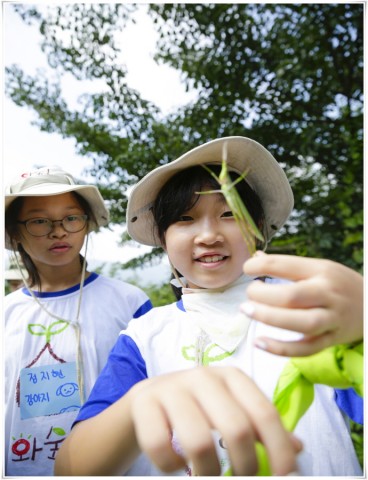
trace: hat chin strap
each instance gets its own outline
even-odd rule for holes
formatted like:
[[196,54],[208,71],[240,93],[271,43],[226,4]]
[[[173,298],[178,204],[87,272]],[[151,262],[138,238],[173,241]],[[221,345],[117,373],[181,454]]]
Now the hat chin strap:
[[169,257],[168,258],[171,270],[175,278],[181,286],[182,288],[186,288],[187,286],[187,285],[183,283],[182,278],[179,277],[177,271],[173,265]]

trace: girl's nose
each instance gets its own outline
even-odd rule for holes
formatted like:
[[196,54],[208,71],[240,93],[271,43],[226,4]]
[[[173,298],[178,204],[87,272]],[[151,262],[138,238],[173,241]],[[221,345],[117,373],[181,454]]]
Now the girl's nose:
[[223,242],[224,238],[219,228],[218,222],[211,220],[203,220],[198,226],[198,230],[196,234],[195,241],[196,243],[213,244],[219,242]]
[[55,222],[54,221],[52,230],[49,234],[51,237],[55,237],[60,238],[68,234],[68,233],[63,226],[62,222],[61,221],[59,222]]

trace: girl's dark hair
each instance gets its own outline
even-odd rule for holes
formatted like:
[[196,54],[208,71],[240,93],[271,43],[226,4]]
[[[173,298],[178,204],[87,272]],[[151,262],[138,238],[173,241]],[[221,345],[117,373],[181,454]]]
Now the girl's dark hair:
[[[163,246],[165,243],[165,233],[170,225],[176,222],[182,214],[191,209],[199,199],[199,195],[195,193],[204,190],[219,190],[220,186],[216,180],[206,169],[201,166],[195,166],[184,170],[176,174],[165,184],[158,194],[153,206],[152,212],[155,222],[159,239]],[[248,210],[255,223],[263,234],[264,218],[264,214],[261,202],[258,196],[245,180],[237,183],[235,187]],[[209,168],[218,176],[221,170],[221,165],[209,165]],[[231,180],[234,181],[239,177],[239,173],[229,172]],[[257,248],[263,247],[257,239]]]
[[[19,252],[22,262],[29,276],[28,281],[30,287],[37,287],[40,292],[41,290],[41,282],[38,271],[31,258],[24,249],[21,243],[19,243],[17,239],[19,236],[19,224],[17,224],[19,217],[19,213],[26,197],[17,197],[8,207],[5,213],[5,229],[14,252]],[[80,195],[76,192],[70,192],[75,196],[80,206],[88,216],[89,218],[94,220],[94,216],[91,208],[88,202]],[[83,255],[79,254],[81,267],[83,265],[84,259]]]

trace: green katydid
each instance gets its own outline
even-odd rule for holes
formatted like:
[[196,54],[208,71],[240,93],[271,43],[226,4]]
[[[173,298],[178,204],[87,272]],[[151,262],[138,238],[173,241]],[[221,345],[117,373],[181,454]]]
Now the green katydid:
[[264,242],[264,237],[256,225],[236,190],[235,185],[242,180],[244,180],[249,170],[247,170],[234,181],[232,181],[229,175],[227,165],[227,142],[223,144],[222,167],[218,177],[207,165],[202,165],[215,179],[220,184],[220,190],[215,190],[200,192],[197,193],[202,194],[222,193],[226,201],[234,216],[234,218],[240,229],[245,242],[250,253],[253,255],[256,250],[256,238]]

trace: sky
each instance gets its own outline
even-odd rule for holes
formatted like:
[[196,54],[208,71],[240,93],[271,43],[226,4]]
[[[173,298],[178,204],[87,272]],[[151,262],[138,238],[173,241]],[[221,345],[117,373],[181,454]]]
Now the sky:
[[[3,119],[2,132],[3,158],[2,169],[3,187],[19,173],[31,170],[36,165],[58,165],[78,178],[82,178],[86,181],[94,181],[83,173],[84,168],[92,166],[92,160],[76,154],[73,139],[63,139],[60,135],[42,132],[30,123],[37,117],[32,111],[15,105],[11,100],[3,95]],[[144,12],[145,6],[141,5],[136,24],[128,28],[123,34],[127,39],[128,44],[134,46],[126,51],[124,58],[128,71],[128,83],[146,98],[160,107],[163,113],[167,113],[192,98],[194,92],[187,94],[180,80],[179,73],[170,67],[162,65],[158,66],[152,59],[156,35],[151,20]],[[39,46],[41,36],[35,27],[25,25],[12,8],[12,2],[3,3],[3,66],[17,64],[29,74],[34,74],[38,68],[47,68],[46,60]],[[124,261],[150,250],[150,247],[119,247],[117,241],[124,227],[117,226],[110,230],[104,229],[99,234],[92,234],[89,243],[87,257],[91,266],[105,262]],[[78,96],[86,91],[87,86],[78,84],[74,79],[70,78],[65,81],[68,101],[77,101]],[[167,269],[156,267],[143,272],[156,280]],[[8,261],[5,253],[5,264]]]

